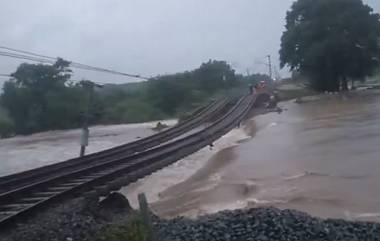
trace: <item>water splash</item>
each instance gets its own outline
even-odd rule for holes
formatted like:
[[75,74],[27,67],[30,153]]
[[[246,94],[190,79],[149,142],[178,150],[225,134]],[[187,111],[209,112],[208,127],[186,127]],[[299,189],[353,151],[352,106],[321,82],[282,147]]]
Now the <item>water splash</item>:
[[367,175],[341,175],[324,173],[318,172],[309,171],[306,171],[292,175],[283,177],[283,180],[288,181],[296,180],[299,179],[307,177],[330,177],[334,178],[351,179],[360,179],[370,177]]

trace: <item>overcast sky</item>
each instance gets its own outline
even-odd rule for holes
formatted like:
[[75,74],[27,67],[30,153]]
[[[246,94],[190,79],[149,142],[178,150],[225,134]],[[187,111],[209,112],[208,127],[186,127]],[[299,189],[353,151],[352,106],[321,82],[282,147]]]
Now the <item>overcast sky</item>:
[[[198,67],[201,63],[210,59],[225,60],[240,72],[267,72],[267,67],[261,63],[266,61],[265,55],[272,54],[274,64],[278,69],[278,53],[285,15],[293,0],[125,0],[14,0],[0,2],[0,45],[32,51],[43,54],[88,64],[146,76],[184,71]],[[101,82],[128,82],[137,80],[93,72],[77,72],[76,78],[86,78]],[[0,73],[12,73],[21,61],[0,57]],[[380,0],[367,0],[366,2],[379,12]],[[281,72],[286,76],[286,71]]]

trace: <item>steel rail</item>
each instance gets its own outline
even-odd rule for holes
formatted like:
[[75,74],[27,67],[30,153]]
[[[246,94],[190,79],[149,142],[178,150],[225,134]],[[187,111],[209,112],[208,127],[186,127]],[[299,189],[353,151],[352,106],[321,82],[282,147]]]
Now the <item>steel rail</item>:
[[202,124],[214,115],[218,113],[227,105],[228,101],[224,99],[217,102],[211,103],[202,110],[198,111],[193,117],[182,123],[167,130],[137,141],[136,141],[117,147],[80,158],[76,158],[66,161],[18,173],[6,176],[0,178],[0,193],[2,193],[18,187],[32,183],[36,180],[46,179],[54,176],[64,171],[71,170],[77,168],[95,165],[95,164],[108,161],[112,158],[116,158],[120,156],[126,156],[131,155],[137,152],[140,152],[158,145],[171,139],[177,137]]
[[198,132],[174,142],[163,145],[129,157],[107,162],[88,168],[64,174],[60,176],[26,186],[0,195],[0,228],[6,225],[16,221],[20,218],[25,217],[55,201],[60,201],[87,191],[94,190],[93,195],[104,195],[111,191],[133,182],[196,151],[219,138],[240,123],[252,107],[257,99],[256,97],[246,96],[239,100],[235,106],[210,126]]

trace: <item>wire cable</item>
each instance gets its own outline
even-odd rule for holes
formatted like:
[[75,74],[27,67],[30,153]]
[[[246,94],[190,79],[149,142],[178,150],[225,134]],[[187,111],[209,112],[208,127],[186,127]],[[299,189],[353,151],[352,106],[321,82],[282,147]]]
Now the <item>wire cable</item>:
[[[0,46],[0,49],[4,49],[10,51],[12,51],[18,53],[23,53],[21,54],[17,54],[9,52],[0,51],[0,56],[15,58],[28,60],[37,62],[54,64],[53,63],[59,58],[55,58],[50,56],[43,55],[28,51],[12,48],[4,46]],[[95,71],[118,75],[129,77],[142,79],[146,80],[150,79],[149,78],[138,75],[126,73],[109,69],[82,64],[78,62],[69,61],[71,67],[84,70]]]

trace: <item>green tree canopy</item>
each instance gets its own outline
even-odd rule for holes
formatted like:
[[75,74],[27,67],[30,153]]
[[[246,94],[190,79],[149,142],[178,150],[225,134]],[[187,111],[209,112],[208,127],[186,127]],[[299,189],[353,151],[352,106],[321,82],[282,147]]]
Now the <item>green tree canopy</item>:
[[52,129],[62,129],[74,126],[80,122],[80,112],[83,111],[84,101],[84,97],[83,88],[79,85],[74,85],[70,82],[71,72],[69,68],[69,62],[59,59],[53,65],[35,64],[21,64],[13,74],[11,79],[4,84],[1,99],[1,103],[7,110],[11,118],[14,122],[17,133],[27,133]]
[[235,72],[226,61],[209,60],[208,62],[202,63],[200,67],[194,70],[176,74],[159,76],[148,81],[147,93],[151,102],[154,103],[155,107],[161,110],[168,115],[172,115],[185,105],[192,102],[206,98],[219,90],[233,87],[239,84]]
[[347,89],[347,79],[362,79],[372,74],[379,64],[380,48],[379,44],[380,34],[380,27],[379,14],[373,13],[373,9],[366,5],[360,0],[298,0],[292,6],[286,17],[286,30],[283,34],[280,53],[281,67],[289,66],[291,70],[295,70],[309,77],[312,85],[315,89],[325,91],[338,91],[340,88]]
[[195,78],[198,83],[199,87],[208,92],[212,93],[221,88],[229,88],[235,85],[237,79],[235,74],[235,70],[231,68],[231,66],[225,61],[210,60],[207,62],[202,64],[199,68],[194,71]]
[[13,74],[11,79],[4,84],[2,93],[0,97],[0,105],[4,108],[5,118],[0,118],[0,138],[17,134],[26,134],[34,132],[57,129],[76,128],[86,123],[91,124],[104,124],[141,122],[173,117],[182,115],[214,98],[226,95],[234,96],[248,91],[248,85],[269,77],[257,74],[250,76],[236,75],[234,70],[224,61],[211,60],[203,64],[197,69],[176,74],[159,76],[145,82],[129,83],[118,85],[105,85],[101,87],[90,81],[82,81],[75,83],[70,80],[71,74],[69,62],[59,59],[54,65],[38,64],[21,64]]

